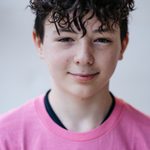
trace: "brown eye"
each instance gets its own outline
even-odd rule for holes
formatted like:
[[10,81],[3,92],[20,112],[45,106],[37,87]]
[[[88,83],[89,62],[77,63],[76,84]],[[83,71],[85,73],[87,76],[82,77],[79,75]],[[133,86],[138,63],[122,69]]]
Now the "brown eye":
[[107,44],[113,42],[111,40],[104,38],[99,38],[95,40],[94,41],[94,42],[99,43]]
[[75,40],[71,39],[73,38],[68,37],[64,38],[58,39],[58,42],[73,42]]

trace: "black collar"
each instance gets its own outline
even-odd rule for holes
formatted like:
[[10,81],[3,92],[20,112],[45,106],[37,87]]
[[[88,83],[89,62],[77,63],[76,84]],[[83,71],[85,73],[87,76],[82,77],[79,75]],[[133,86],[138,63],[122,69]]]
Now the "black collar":
[[[63,128],[67,130],[67,129],[60,120],[52,108],[49,102],[48,95],[51,90],[48,90],[44,98],[44,102],[45,106],[47,112],[54,122]],[[115,98],[111,92],[110,93],[110,94],[112,98],[112,103],[110,108],[107,114],[101,123],[102,124],[103,123],[108,119],[112,112],[115,106]]]

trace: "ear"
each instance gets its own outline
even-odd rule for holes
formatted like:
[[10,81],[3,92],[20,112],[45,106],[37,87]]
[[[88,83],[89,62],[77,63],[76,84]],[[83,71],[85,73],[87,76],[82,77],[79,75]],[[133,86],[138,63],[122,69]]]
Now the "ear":
[[120,60],[124,59],[123,58],[124,53],[127,47],[129,39],[129,37],[128,32],[125,37],[121,42],[121,49],[119,59]]
[[44,58],[42,46],[43,46],[40,38],[35,31],[36,30],[33,30],[32,35],[32,36],[34,43],[35,47],[36,45],[37,52],[41,59],[43,59]]

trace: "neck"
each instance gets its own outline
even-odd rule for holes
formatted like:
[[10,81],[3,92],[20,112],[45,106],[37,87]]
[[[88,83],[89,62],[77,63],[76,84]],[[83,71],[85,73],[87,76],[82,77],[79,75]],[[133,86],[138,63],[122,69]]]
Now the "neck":
[[63,93],[58,90],[52,89],[52,90],[49,94],[49,100],[54,111],[57,115],[66,128],[73,131],[79,132],[83,132],[88,131],[91,129],[98,127],[105,117],[108,112],[112,102],[112,100],[108,90],[103,90],[97,94],[90,97],[88,97],[84,99],[80,97],[76,97],[65,93],[63,91]]

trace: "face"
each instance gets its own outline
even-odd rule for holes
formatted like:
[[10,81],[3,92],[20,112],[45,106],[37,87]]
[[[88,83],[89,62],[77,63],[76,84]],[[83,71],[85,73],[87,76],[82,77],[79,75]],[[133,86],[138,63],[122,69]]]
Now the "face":
[[58,90],[71,95],[83,98],[91,97],[102,91],[108,92],[108,87],[109,81],[114,71],[117,64],[118,60],[122,59],[123,54],[127,44],[128,38],[126,37],[121,43],[120,36],[120,30],[118,26],[116,26],[114,31],[105,30],[105,32],[99,32],[98,29],[101,23],[95,18],[90,19],[86,24],[87,34],[81,38],[82,32],[74,33],[70,31],[60,29],[60,36],[57,32],[55,26],[47,21],[45,23],[45,33],[43,43],[41,43],[38,37],[37,38],[35,32],[33,35],[36,46],[37,44],[39,54],[45,61],[48,66],[52,79],[53,85],[52,90]]

